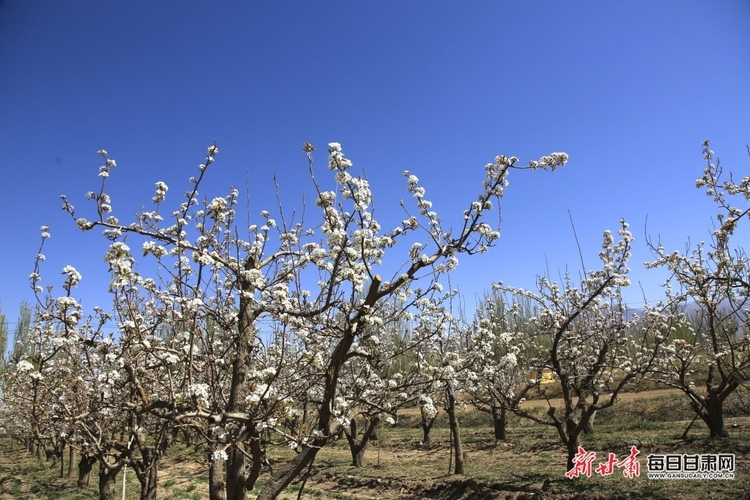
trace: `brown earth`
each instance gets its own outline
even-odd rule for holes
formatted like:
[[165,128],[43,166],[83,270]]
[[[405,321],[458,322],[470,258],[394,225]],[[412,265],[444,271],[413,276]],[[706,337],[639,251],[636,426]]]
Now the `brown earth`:
[[[685,398],[668,398],[679,391],[663,389],[621,395],[610,417],[602,415],[602,421],[628,423],[654,408],[660,408],[656,420],[666,417],[682,422],[649,427],[627,426],[609,433],[599,433],[584,446],[598,451],[600,458],[606,451],[625,457],[631,445],[638,444],[644,469],[647,453],[714,453],[731,451],[737,455],[737,478],[733,481],[660,481],[637,478],[592,477],[572,482],[565,478],[565,455],[553,430],[518,420],[510,424],[508,442],[495,443],[487,426],[476,424],[482,415],[468,406],[462,413],[464,422],[475,422],[461,430],[467,456],[467,473],[462,476],[448,475],[450,451],[448,431],[444,427],[433,429],[433,445],[420,444],[421,431],[417,427],[418,409],[399,412],[404,417],[399,427],[380,430],[381,436],[367,451],[364,465],[359,468],[349,466],[350,456],[345,442],[339,441],[321,450],[304,488],[302,499],[352,500],[357,499],[407,500],[428,499],[444,500],[539,499],[566,500],[570,499],[639,498],[694,500],[710,497],[717,499],[750,498],[750,416],[743,405],[731,406],[727,422],[731,437],[726,441],[708,441],[704,427],[697,421],[687,442],[677,439],[691,416]],[[199,500],[208,497],[206,467],[191,449],[183,448],[168,452],[159,473],[159,500]],[[94,499],[97,495],[67,496],[68,489],[76,489],[71,481],[59,479],[47,490],[67,492],[62,496],[37,494],[33,483],[52,482],[53,473],[37,477],[23,475],[19,446],[10,454],[5,439],[0,454],[0,500],[23,499]],[[127,500],[136,500],[138,487],[134,476],[129,471]],[[281,496],[283,500],[298,499],[298,484]],[[531,407],[548,405],[543,399],[523,403]],[[620,402],[644,400],[633,405],[619,406]],[[282,463],[282,457],[271,458],[272,466]]]

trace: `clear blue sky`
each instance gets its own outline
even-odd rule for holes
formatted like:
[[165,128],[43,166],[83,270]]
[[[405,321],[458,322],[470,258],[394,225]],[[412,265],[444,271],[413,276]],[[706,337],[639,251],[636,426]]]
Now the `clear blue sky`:
[[[750,3],[743,1],[626,1],[348,2],[46,1],[0,1],[0,169],[2,173],[0,300],[12,323],[20,301],[32,297],[27,281],[39,243],[39,226],[49,224],[52,235],[44,251],[43,284],[54,284],[61,294],[61,268],[69,263],[84,274],[78,293],[86,307],[109,304],[103,237],[79,231],[60,208],[63,192],[83,215],[92,215],[83,194],[98,187],[99,149],[106,149],[118,164],[109,180],[115,213],[123,221],[152,197],[156,180],[170,185],[168,200],[176,203],[213,140],[221,150],[203,195],[222,196],[233,183],[243,192],[249,174],[252,214],[275,209],[271,177],[277,173],[287,207],[299,206],[299,194],[310,191],[302,145],[307,140],[318,147],[319,176],[324,176],[326,143],[337,140],[356,167],[365,167],[374,190],[376,215],[388,229],[403,219],[397,200],[408,197],[402,172],[405,168],[418,175],[445,221],[459,221],[464,207],[477,195],[484,165],[498,154],[517,155],[524,161],[555,151],[569,152],[570,164],[557,172],[514,172],[504,200],[502,238],[487,256],[463,259],[452,281],[471,297],[497,280],[531,289],[538,272],[580,268],[567,210],[573,215],[587,267],[595,267],[602,231],[627,218],[637,238],[631,267],[650,299],[658,298],[660,275],[645,271],[644,222],[648,214],[650,234],[660,235],[667,248],[683,249],[686,239],[707,240],[712,204],[692,185],[703,169],[700,142],[709,138],[725,166],[745,175],[750,167],[745,145],[750,142]],[[643,300],[636,286],[625,295],[635,307]]]

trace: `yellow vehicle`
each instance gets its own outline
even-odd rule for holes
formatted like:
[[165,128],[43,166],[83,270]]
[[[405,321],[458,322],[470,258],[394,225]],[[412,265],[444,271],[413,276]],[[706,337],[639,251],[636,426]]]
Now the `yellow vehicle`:
[[541,379],[539,379],[537,370],[532,370],[527,373],[527,380],[536,379],[540,381],[538,382],[542,385],[550,384],[555,382],[551,368],[544,368],[542,371]]

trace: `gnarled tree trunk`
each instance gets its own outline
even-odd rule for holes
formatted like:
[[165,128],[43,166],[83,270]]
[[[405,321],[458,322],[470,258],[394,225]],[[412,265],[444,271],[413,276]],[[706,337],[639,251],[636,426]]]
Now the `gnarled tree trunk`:
[[226,462],[226,476],[227,500],[246,500],[246,495],[245,484],[246,480],[245,471],[245,456],[242,450],[244,449],[244,443],[239,442],[227,451],[228,458]]
[[370,441],[373,437],[376,428],[379,422],[379,417],[375,417],[370,420],[370,419],[365,418],[365,431],[361,440],[357,439],[358,430],[357,427],[356,419],[352,419],[350,422],[350,429],[344,431],[349,444],[352,457],[352,465],[356,467],[361,467],[365,451]]
[[95,457],[84,455],[86,454],[81,454],[80,460],[78,464],[78,476],[77,485],[80,487],[88,487],[90,483],[90,476],[94,465],[97,461]]
[[245,480],[245,487],[247,491],[254,489],[255,484],[260,474],[262,466],[265,460],[265,453],[261,445],[261,435],[254,426],[250,431],[250,438],[247,443],[252,461],[249,471]]
[[109,467],[100,462],[99,477],[99,500],[116,500],[116,481],[118,473],[122,468],[121,463],[111,467]]
[[137,477],[141,487],[140,500],[156,500],[157,496],[158,466],[162,455],[152,448],[144,447],[141,452],[142,454],[142,462],[139,470],[133,467],[136,472]]
[[429,445],[431,443],[431,439],[430,432],[437,418],[437,413],[432,418],[428,417],[423,409],[421,411],[421,426],[423,433],[423,444]]
[[491,406],[491,413],[493,421],[494,437],[496,441],[506,440],[506,428],[507,424],[506,407],[502,406]]
[[723,412],[723,402],[726,396],[714,388],[709,388],[707,395],[703,399],[703,411],[697,411],[700,418],[705,422],[709,429],[711,439],[718,438],[727,438],[729,434],[725,426]]

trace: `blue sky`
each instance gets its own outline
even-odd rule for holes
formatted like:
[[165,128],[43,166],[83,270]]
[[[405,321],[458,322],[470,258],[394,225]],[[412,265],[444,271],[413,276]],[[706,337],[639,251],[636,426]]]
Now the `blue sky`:
[[[254,218],[262,209],[276,210],[272,175],[277,174],[287,209],[299,206],[300,194],[311,191],[302,146],[306,140],[317,146],[318,177],[324,176],[326,143],[337,140],[356,167],[364,167],[373,187],[376,215],[388,229],[404,218],[397,201],[408,196],[402,170],[416,173],[445,221],[458,220],[479,191],[484,165],[498,154],[515,155],[525,161],[559,150],[570,154],[569,166],[555,172],[513,172],[503,205],[502,240],[488,255],[463,259],[451,282],[470,297],[498,281],[532,289],[537,273],[581,269],[568,213],[572,213],[587,267],[595,268],[602,232],[626,218],[637,238],[631,268],[635,285],[625,296],[636,307],[643,301],[638,281],[649,299],[658,299],[661,274],[643,270],[642,262],[650,258],[643,239],[646,216],[649,233],[674,250],[708,237],[713,206],[693,184],[702,171],[701,140],[710,139],[724,166],[744,175],[750,165],[745,146],[750,140],[750,2],[662,1],[316,2],[78,1],[68,2],[7,0],[0,2],[0,162],[4,201],[0,216],[0,301],[13,326],[20,301],[33,298],[27,281],[39,243],[39,226],[49,224],[52,235],[44,250],[43,284],[53,284],[61,294],[61,268],[70,263],[84,275],[77,293],[86,307],[109,304],[103,237],[80,232],[61,209],[60,194],[66,193],[81,215],[92,215],[83,194],[98,187],[99,149],[106,149],[118,164],[109,180],[114,212],[123,220],[151,199],[156,181],[166,181],[175,204],[213,140],[221,150],[202,194],[210,197],[224,195],[233,184],[243,193],[250,178],[250,207]],[[394,248],[401,262],[409,248]]]

